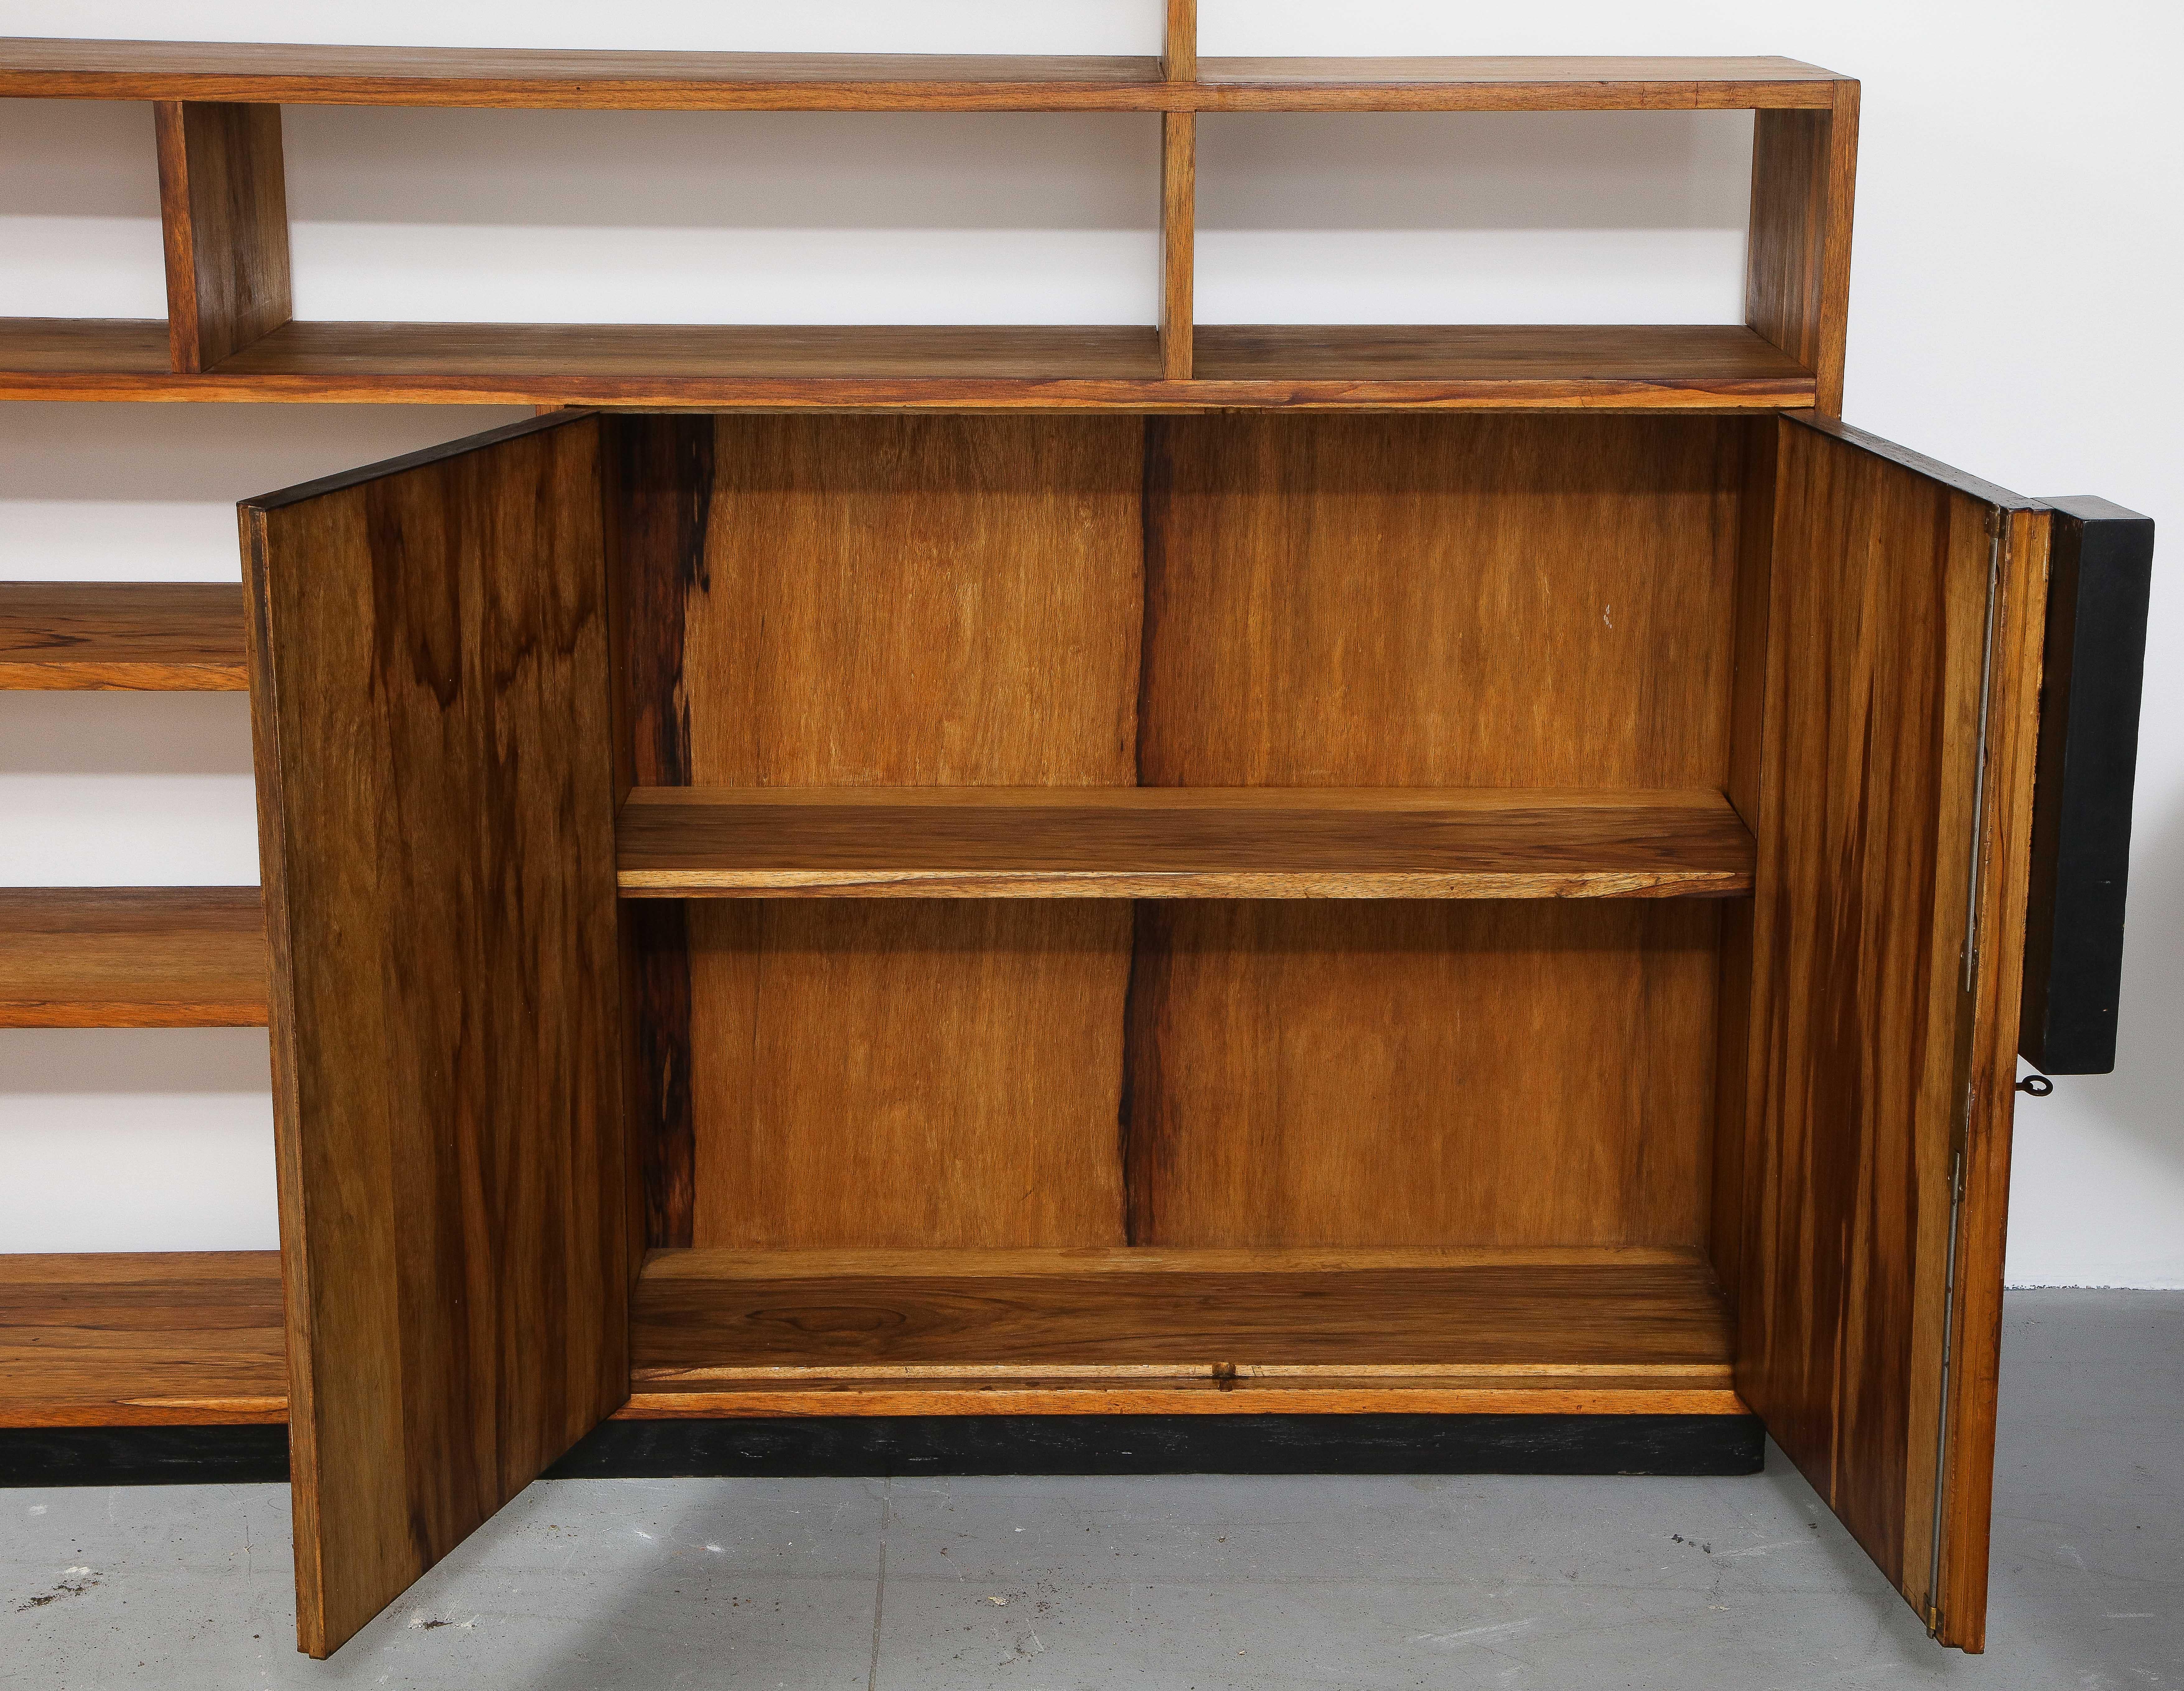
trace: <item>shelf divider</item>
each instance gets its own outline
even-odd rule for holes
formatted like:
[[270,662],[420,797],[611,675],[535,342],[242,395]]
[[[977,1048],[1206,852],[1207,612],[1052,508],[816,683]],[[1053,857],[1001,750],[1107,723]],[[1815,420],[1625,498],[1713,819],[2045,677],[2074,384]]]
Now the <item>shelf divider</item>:
[[289,321],[292,315],[289,237],[279,106],[159,100],[154,108],[173,368],[179,372],[204,372]]
[[618,880],[625,897],[1529,898],[1724,896],[1749,892],[1755,851],[1750,833],[1718,791],[1109,788],[687,788],[633,789],[620,815]]
[[0,583],[0,690],[247,691],[243,600],[240,586],[223,583]]

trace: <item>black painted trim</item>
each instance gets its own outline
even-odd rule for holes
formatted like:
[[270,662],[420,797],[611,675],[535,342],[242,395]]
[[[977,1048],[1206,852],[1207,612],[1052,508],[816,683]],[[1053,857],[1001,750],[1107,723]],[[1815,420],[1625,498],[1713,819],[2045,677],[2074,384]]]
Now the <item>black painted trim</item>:
[[2092,495],[2053,499],[2048,598],[2019,1050],[2025,1060],[2048,1074],[2106,1074],[2114,1068],[2132,808],[2155,527],[2151,520]]
[[[616,1420],[603,1424],[545,1473],[547,1478],[893,1476],[1002,1475],[1318,1474],[1447,1474],[1737,1476],[1762,1471],[1765,1434],[1757,1416],[1699,1415],[1065,1415]],[[0,1487],[287,1482],[289,1475],[285,1426],[0,1429]]]

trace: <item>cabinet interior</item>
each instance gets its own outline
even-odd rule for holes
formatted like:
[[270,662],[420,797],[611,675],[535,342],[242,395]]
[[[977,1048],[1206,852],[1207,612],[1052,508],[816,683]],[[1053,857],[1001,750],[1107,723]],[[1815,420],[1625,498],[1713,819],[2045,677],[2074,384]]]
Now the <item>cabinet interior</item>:
[[[1738,1409],[1713,1195],[1724,912],[1748,903],[1753,841],[1729,803],[1748,480],[1772,472],[1772,427],[1725,416],[772,416],[612,419],[609,506],[622,801],[621,912],[647,1254],[632,1310],[635,1392],[711,1413],[811,1390],[893,1412],[942,1392],[1339,1392],[1344,1406],[1475,1407],[1479,1392],[1554,1390],[1589,1408]],[[1242,864],[1272,896],[1190,896]],[[1186,896],[1082,896],[1110,871],[1125,888]]]

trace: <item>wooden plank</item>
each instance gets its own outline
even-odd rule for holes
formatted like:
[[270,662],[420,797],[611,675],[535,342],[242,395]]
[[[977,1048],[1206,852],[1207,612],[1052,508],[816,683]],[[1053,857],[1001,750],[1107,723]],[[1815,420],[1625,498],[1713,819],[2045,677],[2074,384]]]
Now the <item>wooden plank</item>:
[[[1925,467],[1851,431],[1786,421],[1781,427],[1756,834],[1760,850],[1752,940],[1737,1385],[1774,1435],[1907,1598],[1950,1641],[1976,1644],[1981,1631],[2003,1206],[1997,1181],[2007,1162],[2018,968],[2031,784],[2030,714],[2036,710],[2044,550],[2026,530],[2026,502]],[[1956,1236],[1957,1307],[1948,1309],[1954,1145],[1964,1146],[1968,1180]],[[1936,1477],[1943,1486],[1942,1607],[1935,1613]],[[1942,1427],[1944,1368],[1949,1379],[1947,1443]]]
[[619,881],[625,893],[657,896],[1326,897],[1492,898],[1724,896],[1748,889],[1751,836],[1718,792],[1145,788],[692,788],[635,789],[621,813]]
[[1198,0],[1167,0],[1163,50],[1161,64],[1162,75],[1167,81],[1188,83],[1195,81],[1198,74]]
[[267,1024],[268,954],[260,893],[255,887],[180,887],[147,889],[0,889],[0,1027],[83,1028],[261,1026]]
[[1193,376],[1196,148],[1195,114],[1169,112],[1162,117],[1162,272],[1159,321],[1163,379],[1185,382]]
[[232,584],[0,582],[0,689],[243,691],[248,688],[242,595]]
[[154,104],[172,366],[178,372],[204,372],[287,321],[292,315],[289,237],[279,106],[162,100]]
[[288,1320],[300,1645],[326,1655],[627,1397],[627,1256],[612,870],[612,788],[598,419],[543,419],[244,504],[261,838],[272,949],[275,1121]]
[[111,99],[239,100],[270,103],[693,109],[1604,109],[1825,105],[1835,73],[1780,58],[1587,58],[1233,59],[1198,60],[1195,83],[1173,8],[1163,58],[983,55],[738,53],[311,46],[254,43],[0,39],[0,95]]
[[1810,406],[1814,376],[1751,329],[1735,326],[1200,326],[1194,331],[1194,380],[1164,380],[1156,326],[690,326],[289,322],[206,375],[176,375],[167,370],[164,326],[120,320],[0,319],[0,399],[185,399],[798,409],[820,407],[1143,410],[1178,408],[1735,410]]
[[1837,83],[1832,104],[1825,109],[1763,112],[1755,119],[1752,205],[1747,260],[1746,321],[1754,330],[1817,376],[1816,410],[1839,416],[1842,405],[1859,92],[1857,82]]
[[1655,1393],[1691,1394],[1713,1412],[1737,1412],[1724,1379],[1730,1325],[1722,1298],[1696,1252],[1273,1253],[1174,1250],[729,1252],[657,1253],[647,1264],[632,1314],[632,1368],[648,1402],[635,1413],[691,1412],[664,1399],[684,1393],[738,1414],[776,1391],[826,1404],[827,1413],[905,1413],[905,1402],[952,1400],[950,1412],[1285,1412],[1377,1408],[1421,1393],[1453,1403],[1479,1393],[1539,1413],[1576,1393],[1630,1398],[1604,1412],[1635,1412]]
[[0,1255],[0,1427],[276,1424],[287,1416],[279,1253],[266,1252]]
[[[1142,421],[1101,418],[749,416],[712,420],[710,473],[661,489],[680,513],[649,522],[650,546],[669,554],[703,533],[701,561],[650,565],[687,583],[677,603],[632,605],[632,616],[679,618],[673,674],[660,667],[637,715],[686,739],[692,780],[737,785],[1117,785],[1132,781],[1142,600]],[[1121,1236],[1115,1126],[1130,927],[1124,905],[902,901],[850,906],[693,905],[688,914],[697,1244],[1114,1242]],[[632,647],[665,650],[666,634],[633,628]]]

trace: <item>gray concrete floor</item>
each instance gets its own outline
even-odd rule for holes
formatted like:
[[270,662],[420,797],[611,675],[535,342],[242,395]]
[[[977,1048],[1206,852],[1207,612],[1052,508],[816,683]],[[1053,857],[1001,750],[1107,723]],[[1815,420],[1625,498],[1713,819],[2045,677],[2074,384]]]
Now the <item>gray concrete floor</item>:
[[359,1685],[412,1691],[988,1688],[1290,1691],[1311,1688],[1629,1688],[1629,1691],[1962,1686],[2003,1690],[2184,1686],[2184,1293],[2053,1292],[2012,1294],[2005,1343],[1991,1633],[1984,1658],[1940,1649],[1777,1451],[1762,1478],[1576,1480],[1493,1477],[580,1481],[537,1483],[326,1664],[294,1654],[286,1487],[249,1486],[0,1491],[0,1683],[75,1691]]

